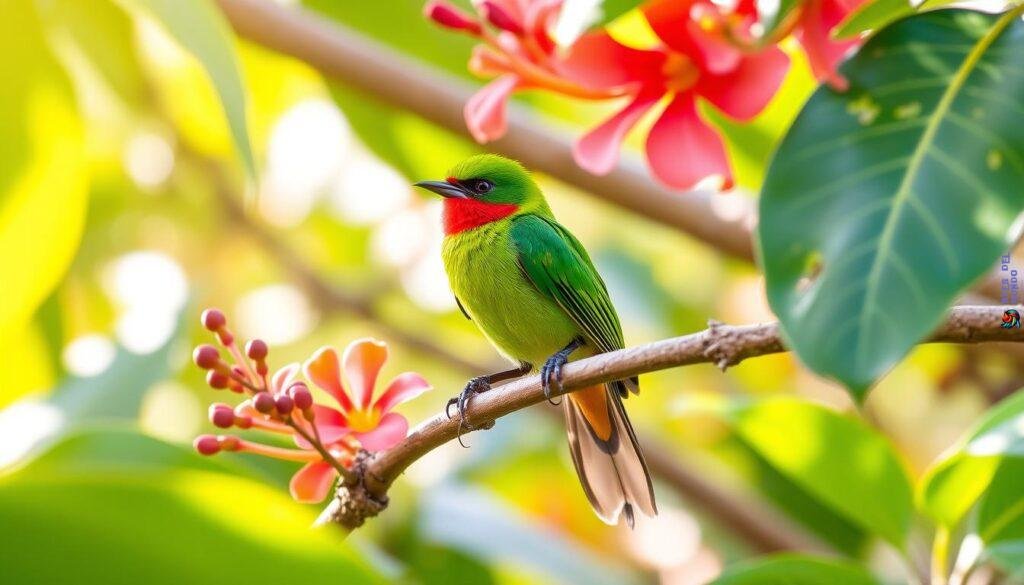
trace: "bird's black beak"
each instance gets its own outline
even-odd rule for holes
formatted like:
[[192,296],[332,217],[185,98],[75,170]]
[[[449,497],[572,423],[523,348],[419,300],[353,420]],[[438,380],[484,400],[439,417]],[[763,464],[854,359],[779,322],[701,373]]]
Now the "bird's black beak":
[[444,181],[422,181],[417,183],[413,186],[421,187],[447,198],[469,198],[469,194],[461,186]]

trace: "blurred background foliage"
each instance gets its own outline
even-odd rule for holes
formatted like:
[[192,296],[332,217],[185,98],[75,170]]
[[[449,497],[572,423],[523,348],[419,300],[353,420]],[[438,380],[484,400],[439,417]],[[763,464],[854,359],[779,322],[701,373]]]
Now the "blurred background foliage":
[[[758,551],[659,480],[660,517],[630,530],[606,527],[593,516],[573,476],[560,423],[541,406],[501,420],[494,430],[469,437],[470,450],[449,444],[415,464],[393,489],[389,511],[342,544],[332,531],[307,529],[319,510],[291,503],[285,486],[295,466],[237,455],[202,460],[188,445],[195,435],[211,429],[204,410],[215,397],[187,358],[190,346],[207,339],[196,319],[201,306],[225,309],[241,336],[266,339],[275,365],[302,359],[318,347],[372,334],[392,343],[387,373],[419,370],[437,389],[401,409],[413,421],[435,414],[467,378],[494,364],[496,355],[456,308],[440,264],[439,204],[408,187],[415,180],[442,177],[450,165],[481,148],[444,129],[323,78],[308,66],[235,38],[213,3],[202,0],[5,0],[0,34],[5,76],[0,101],[0,266],[3,276],[0,336],[0,579],[8,583],[68,583],[70,566],[79,583],[347,582],[514,583],[702,583]],[[806,372],[789,354],[758,358],[722,373],[708,365],[643,375],[644,395],[628,404],[637,428],[704,474],[787,517],[843,556],[868,560],[877,572],[899,582],[915,497],[934,502],[954,525],[974,500],[949,508],[939,500],[964,492],[953,483],[1005,476],[1020,484],[1012,465],[958,454],[930,473],[924,493],[914,496],[916,478],[994,402],[1018,386],[1022,368],[1005,354],[945,346],[922,347],[880,383],[865,407],[875,427],[866,425],[841,389]],[[735,323],[769,320],[762,278],[753,267],[728,258],[685,235],[609,206],[550,178],[539,176],[553,209],[591,251],[619,309],[629,345],[703,329],[707,317]],[[471,41],[436,30],[422,18],[420,0],[369,2],[308,0],[307,7],[435,68],[463,77]],[[734,197],[748,197],[759,185],[770,150],[813,87],[805,64],[797,60],[784,89],[755,125],[725,128],[742,190],[721,197],[723,214]],[[594,122],[610,111],[606,105],[581,105],[548,95],[528,95],[517,103],[554,132]],[[424,338],[482,369],[474,372],[402,339]],[[628,12],[612,26],[624,39],[645,34]],[[991,492],[979,512],[982,524],[1008,502]],[[334,289],[310,286],[310,274]]]

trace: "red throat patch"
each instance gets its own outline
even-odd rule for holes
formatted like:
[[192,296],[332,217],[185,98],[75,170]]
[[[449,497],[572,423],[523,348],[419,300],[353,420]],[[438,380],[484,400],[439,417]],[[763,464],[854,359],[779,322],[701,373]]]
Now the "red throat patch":
[[446,198],[444,202],[443,220],[445,235],[451,235],[479,227],[488,223],[502,219],[511,215],[518,210],[518,206],[514,204],[488,203],[473,199],[464,198]]

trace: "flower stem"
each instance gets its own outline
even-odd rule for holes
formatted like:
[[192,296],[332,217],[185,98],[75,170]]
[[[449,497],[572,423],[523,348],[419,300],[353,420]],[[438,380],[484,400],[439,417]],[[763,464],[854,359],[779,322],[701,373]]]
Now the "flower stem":
[[292,428],[308,442],[313,446],[315,450],[319,453],[323,460],[331,464],[338,472],[346,484],[354,483],[358,479],[352,471],[345,467],[333,456],[329,452],[318,438],[312,436],[303,429],[290,417],[286,420],[286,424]]

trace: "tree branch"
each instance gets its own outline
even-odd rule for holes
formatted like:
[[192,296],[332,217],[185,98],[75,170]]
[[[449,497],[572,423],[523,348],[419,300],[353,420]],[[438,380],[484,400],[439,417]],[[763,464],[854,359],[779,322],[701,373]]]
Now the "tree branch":
[[[471,139],[463,120],[463,107],[476,88],[463,80],[435,70],[337,24],[298,8],[288,8],[267,0],[217,0],[228,20],[239,35],[259,44],[303,61],[323,74],[393,107],[416,114],[453,132]],[[726,253],[748,260],[753,260],[751,233],[753,225],[753,203],[745,199],[735,201],[739,208],[726,215],[717,211],[714,204],[716,195],[708,192],[673,192],[653,182],[643,168],[634,161],[623,161],[607,175],[595,176],[581,169],[573,160],[570,143],[562,137],[556,137],[533,122],[518,108],[510,108],[507,134],[487,147],[593,195],[657,222],[683,231]]]
[[[616,351],[569,363],[564,370],[564,391],[571,390],[669,368],[711,362],[724,370],[750,357],[777,353],[785,351],[778,323],[734,326],[712,322],[705,331]],[[332,521],[350,529],[360,526],[367,516],[347,513],[352,510],[364,510],[368,508],[351,499],[369,498],[382,510],[389,487],[412,463],[456,437],[459,431],[458,417],[450,419],[442,412],[417,426],[402,443],[393,448],[368,457],[358,470],[361,477],[359,485],[341,485],[334,501],[321,516],[323,522]],[[951,309],[947,319],[927,341],[936,343],[1024,342],[1024,329],[1005,329],[1001,327],[1003,307],[981,306],[962,306]],[[472,399],[466,415],[479,427],[511,413],[544,401],[545,397],[539,375],[510,382]]]

